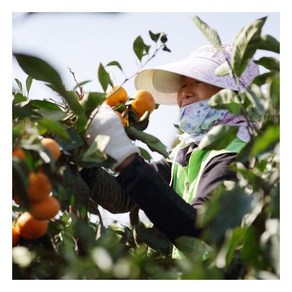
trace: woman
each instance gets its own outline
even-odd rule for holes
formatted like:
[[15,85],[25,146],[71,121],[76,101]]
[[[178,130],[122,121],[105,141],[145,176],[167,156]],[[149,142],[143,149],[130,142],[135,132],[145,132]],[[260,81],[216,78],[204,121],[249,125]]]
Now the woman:
[[[183,133],[181,137],[181,143],[172,151],[171,160],[162,159],[161,161],[150,164],[146,163],[139,154],[139,150],[127,136],[119,119],[110,107],[104,104],[95,116],[87,132],[87,140],[90,145],[98,134],[108,135],[110,139],[105,152],[117,161],[112,169],[120,173],[117,178],[110,177],[101,169],[85,170],[82,174],[84,178],[89,184],[93,198],[103,207],[114,213],[129,211],[135,203],[142,209],[157,229],[161,231],[174,243],[179,236],[199,236],[200,232],[196,225],[197,208],[209,200],[212,193],[223,181],[234,179],[234,175],[229,169],[230,163],[236,160],[237,154],[249,139],[249,135],[246,122],[242,116],[234,116],[225,110],[216,109],[208,106],[209,98],[224,88],[236,91],[244,90],[259,73],[258,67],[251,61],[242,75],[238,83],[229,75],[221,77],[215,75],[216,68],[231,57],[231,45],[225,44],[222,51],[210,45],[201,47],[194,51],[188,59],[141,71],[134,80],[137,89],[146,89],[152,93],[157,103],[164,104],[177,104],[179,108],[179,126]],[[211,128],[219,124],[237,125],[239,130],[236,138],[226,148],[219,151],[215,150],[205,150],[200,148],[200,141]],[[116,186],[115,190],[110,192],[96,180],[97,175],[106,177],[98,180]]]

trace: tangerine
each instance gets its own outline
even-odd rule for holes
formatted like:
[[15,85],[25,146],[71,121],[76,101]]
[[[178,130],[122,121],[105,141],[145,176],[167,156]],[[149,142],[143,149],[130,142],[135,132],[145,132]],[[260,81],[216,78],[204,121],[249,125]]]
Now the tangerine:
[[141,117],[147,110],[150,114],[155,108],[155,101],[151,93],[145,90],[141,89],[142,90],[137,90],[133,96],[134,99],[131,104],[132,107],[138,116],[139,117]]
[[45,235],[48,229],[48,221],[46,220],[38,220],[33,217],[29,212],[23,212],[18,218],[16,222],[17,233],[23,238],[25,239],[29,239],[34,240],[32,239],[37,239]]
[[120,103],[124,103],[128,98],[128,94],[126,90],[123,87],[119,86],[115,86],[106,94],[106,98],[105,101],[109,106],[113,107],[119,104]]
[[13,150],[12,156],[15,157],[19,158],[20,160],[24,160],[25,158],[25,153],[23,149],[21,148],[15,148],[17,149]]
[[47,138],[43,138],[41,141],[42,146],[45,148],[51,153],[52,157],[56,160],[58,160],[61,154],[61,151],[60,146],[54,139],[46,137]]
[[59,211],[61,207],[59,202],[55,197],[51,196],[47,198],[46,198],[39,202],[32,203],[30,207],[30,212],[35,219],[39,220],[43,220],[50,219],[56,216]]
[[40,171],[36,173],[34,172],[30,172],[29,174],[28,195],[28,199],[32,202],[37,202],[42,200],[49,196],[50,192],[51,192],[52,186],[49,179],[47,175]]

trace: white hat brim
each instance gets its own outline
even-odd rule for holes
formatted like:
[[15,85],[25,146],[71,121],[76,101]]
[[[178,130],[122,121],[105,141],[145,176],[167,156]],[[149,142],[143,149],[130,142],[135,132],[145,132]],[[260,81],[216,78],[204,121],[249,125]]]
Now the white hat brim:
[[136,75],[135,84],[136,89],[144,89],[150,91],[156,102],[160,104],[175,105],[177,102],[177,94],[179,87],[180,89],[181,76],[185,76],[223,88],[229,88],[233,90],[239,90],[233,79],[229,75],[218,77],[220,76],[215,75],[215,70],[221,64],[207,58],[196,58],[192,60],[187,59],[148,69],[143,70]]

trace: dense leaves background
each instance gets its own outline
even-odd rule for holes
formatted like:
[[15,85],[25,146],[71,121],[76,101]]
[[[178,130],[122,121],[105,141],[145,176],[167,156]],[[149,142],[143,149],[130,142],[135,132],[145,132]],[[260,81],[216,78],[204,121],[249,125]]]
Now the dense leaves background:
[[[232,166],[238,177],[237,183],[226,183],[214,193],[214,199],[203,209],[197,222],[205,231],[200,238],[181,237],[177,241],[177,245],[184,254],[180,260],[172,259],[171,254],[172,246],[165,236],[152,227],[141,222],[136,208],[129,213],[130,225],[123,225],[118,222],[105,227],[97,205],[90,203],[88,187],[79,175],[79,169],[96,166],[109,167],[113,161],[103,151],[107,141],[106,137],[100,137],[89,148],[84,141],[84,134],[90,120],[90,113],[104,100],[106,90],[113,84],[107,69],[113,65],[123,72],[121,64],[114,60],[106,65],[98,64],[97,77],[104,92],[88,92],[84,90],[88,81],[78,82],[72,90],[67,89],[57,71],[43,59],[14,51],[14,56],[23,70],[28,76],[25,81],[15,80],[17,87],[13,91],[13,148],[22,147],[27,152],[25,161],[13,158],[13,188],[22,195],[22,201],[27,202],[26,194],[27,178],[29,171],[41,166],[51,179],[54,194],[62,203],[62,212],[49,223],[49,233],[37,241],[21,240],[20,244],[13,248],[13,279],[279,279],[280,240],[279,144],[280,64],[278,59],[267,56],[255,61],[266,69],[244,92],[236,93],[230,90],[223,90],[212,98],[211,103],[213,107],[224,108],[236,114],[242,114],[247,118],[252,139],[240,153],[238,162]],[[234,39],[234,52],[231,61],[218,68],[217,75],[231,74],[237,80],[257,50],[279,53],[280,43],[272,36],[260,33],[266,19],[262,17],[241,30]],[[133,49],[138,59],[144,66],[161,51],[169,52],[166,34],[149,32],[151,44],[147,44],[139,35],[133,42]],[[129,137],[142,141],[152,150],[167,155],[164,145],[155,137],[143,132],[147,126],[147,116],[140,120],[133,119],[133,123],[127,130]],[[204,147],[223,148],[236,134],[234,127],[220,126],[215,129],[205,139]],[[33,100],[28,97],[34,79],[43,82],[61,96],[61,104],[51,100]],[[50,159],[40,144],[40,136],[51,136],[62,146],[62,157],[56,162]],[[193,21],[210,42],[218,48],[222,47],[218,33],[197,17]],[[13,205],[13,220],[28,206]],[[143,149],[142,153],[148,161],[151,155]],[[131,75],[124,82],[131,80]]]

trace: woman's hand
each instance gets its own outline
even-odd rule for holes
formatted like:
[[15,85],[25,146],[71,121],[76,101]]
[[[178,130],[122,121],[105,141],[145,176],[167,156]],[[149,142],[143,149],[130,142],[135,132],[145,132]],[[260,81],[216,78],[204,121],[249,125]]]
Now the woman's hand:
[[132,155],[140,152],[138,147],[133,144],[132,140],[128,137],[122,124],[119,118],[112,108],[105,103],[103,103],[98,110],[98,111],[93,118],[86,132],[86,140],[89,145],[93,142],[98,135],[105,135],[110,138],[108,143],[105,148],[105,153],[116,160],[116,163],[112,167],[113,170],[121,170],[128,160],[132,161]]

